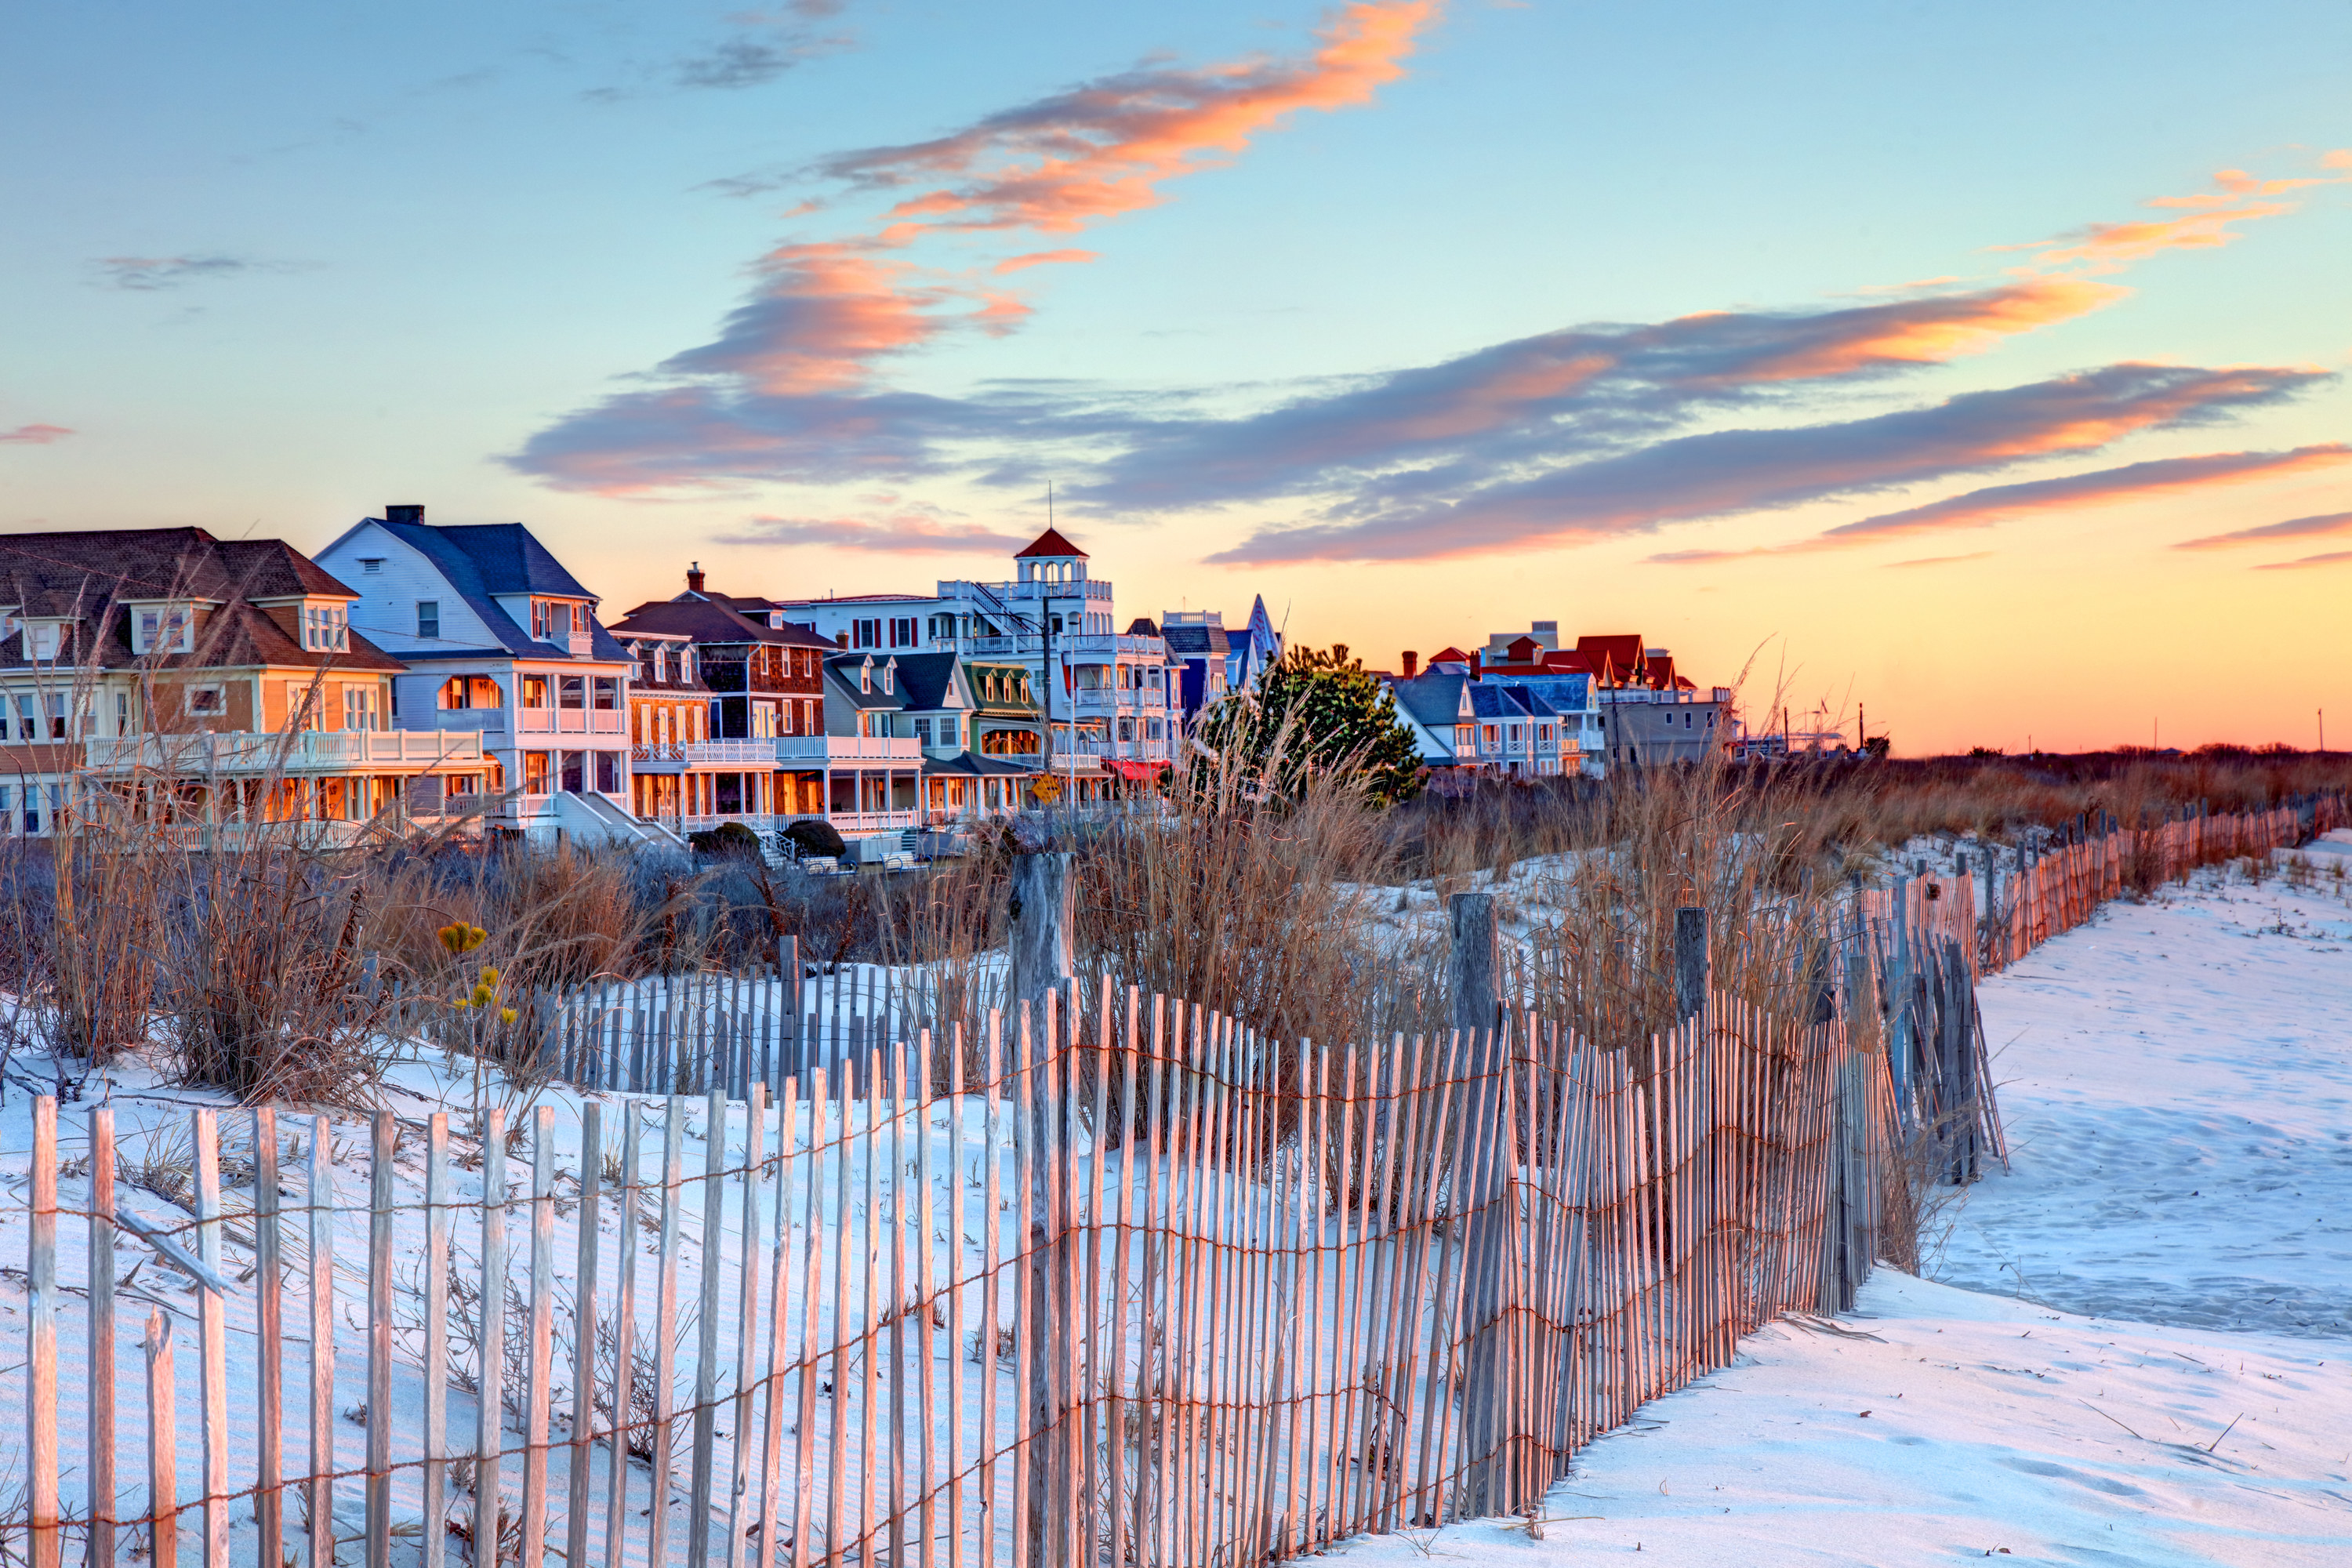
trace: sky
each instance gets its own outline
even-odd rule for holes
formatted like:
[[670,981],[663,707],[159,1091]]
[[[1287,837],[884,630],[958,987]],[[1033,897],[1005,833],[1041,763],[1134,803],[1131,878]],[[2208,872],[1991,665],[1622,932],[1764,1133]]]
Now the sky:
[[1556,618],[1566,634],[1638,631],[1702,684],[1739,684],[1751,723],[1781,701],[1853,731],[1857,707],[1899,752],[2223,742],[2352,742],[2352,11],[2336,3],[2208,6],[1585,5],[1563,0],[1198,0],[1182,6],[791,0],[761,11],[684,3],[169,6],[101,0],[17,15],[0,72],[0,529],[198,526],[318,547],[390,501],[423,502],[432,521],[528,521],[614,613],[678,591],[689,559],[727,589],[781,597],[924,589],[940,577],[993,576],[1052,514],[1117,586],[1120,617],[1265,604],[1296,641],[1346,644],[1375,667]]

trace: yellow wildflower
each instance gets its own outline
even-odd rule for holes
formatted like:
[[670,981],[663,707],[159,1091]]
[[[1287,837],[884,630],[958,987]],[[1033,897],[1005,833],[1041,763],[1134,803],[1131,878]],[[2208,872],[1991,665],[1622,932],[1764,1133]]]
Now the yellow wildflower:
[[516,1009],[509,1007],[500,1010],[499,1016],[501,1023],[510,1025],[514,1023],[518,1016]]

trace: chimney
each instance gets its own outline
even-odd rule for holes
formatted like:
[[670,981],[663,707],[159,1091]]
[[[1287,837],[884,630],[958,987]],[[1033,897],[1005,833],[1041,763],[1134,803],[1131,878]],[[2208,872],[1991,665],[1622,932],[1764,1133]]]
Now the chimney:
[[1475,681],[1479,680],[1482,676],[1482,660],[1483,649],[1475,649],[1470,652],[1469,662],[1469,671],[1470,679]]
[[1401,658],[1402,678],[1409,679],[1414,678],[1417,670],[1419,658],[1418,652],[1412,650],[1402,651]]
[[686,577],[689,592],[698,595],[704,592],[706,577],[698,562],[692,562]]
[[843,650],[846,650],[848,647],[849,634],[845,631],[835,634],[835,641],[837,648]]
[[424,524],[425,507],[421,504],[387,504],[385,508],[385,521],[392,523]]

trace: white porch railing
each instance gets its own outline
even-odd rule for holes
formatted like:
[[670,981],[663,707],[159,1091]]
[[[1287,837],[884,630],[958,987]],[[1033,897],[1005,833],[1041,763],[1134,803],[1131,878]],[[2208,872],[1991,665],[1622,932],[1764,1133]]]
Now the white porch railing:
[[87,764],[97,769],[252,773],[280,769],[291,773],[343,771],[366,767],[416,769],[480,765],[483,758],[479,735],[467,732],[404,731],[346,731],[281,733],[242,731],[90,738],[87,742]]
[[582,733],[623,733],[625,729],[625,714],[619,710],[546,709],[523,708],[516,710],[517,730],[522,732]]
[[876,762],[919,767],[924,754],[919,742],[913,737],[827,736],[781,737],[766,744],[772,745],[772,759],[787,763],[821,764]]
[[740,739],[716,740],[688,743],[679,749],[689,766],[720,766],[772,770],[779,759],[779,741],[771,738]]

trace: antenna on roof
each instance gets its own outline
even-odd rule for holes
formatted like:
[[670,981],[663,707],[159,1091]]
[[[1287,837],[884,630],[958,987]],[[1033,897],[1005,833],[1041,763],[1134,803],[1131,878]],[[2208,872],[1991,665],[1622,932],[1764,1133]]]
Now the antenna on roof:
[[1055,502],[1054,492],[1054,482],[1049,479],[1048,492],[1049,531],[1055,526],[1054,506]]

